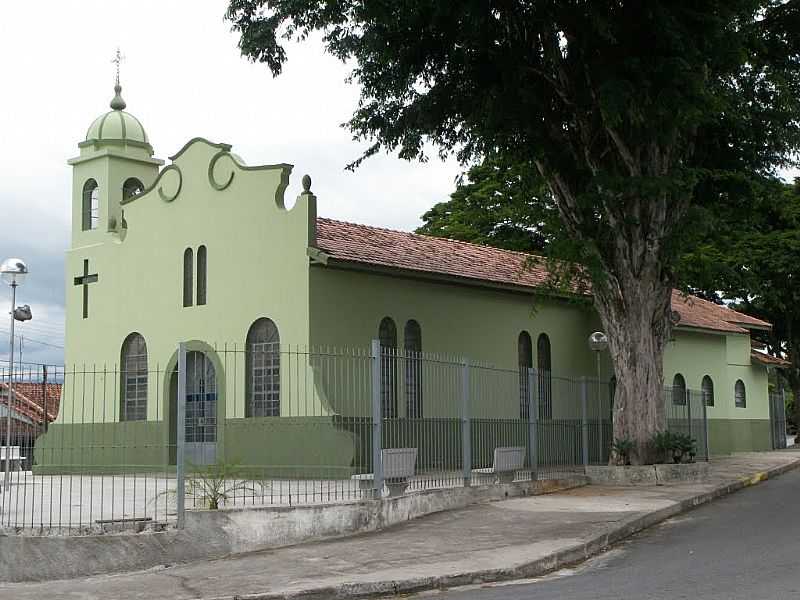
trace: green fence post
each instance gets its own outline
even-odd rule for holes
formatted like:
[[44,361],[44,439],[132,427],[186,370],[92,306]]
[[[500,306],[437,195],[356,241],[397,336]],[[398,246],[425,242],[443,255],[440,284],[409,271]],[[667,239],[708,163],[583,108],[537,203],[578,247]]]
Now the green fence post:
[[178,367],[177,395],[176,428],[176,461],[177,527],[182,530],[185,526],[185,463],[184,459],[185,445],[185,431],[186,425],[185,421],[186,383],[186,357],[187,351],[185,342],[180,342],[178,352]]
[[587,407],[588,397],[587,399],[588,389],[586,377],[580,377],[581,395],[582,443],[582,459],[584,467],[587,467],[589,463],[589,437]]
[[372,413],[373,429],[372,444],[374,495],[375,499],[381,499],[384,485],[382,457],[382,421],[383,417],[382,410],[382,383],[381,379],[382,371],[382,350],[379,340],[373,339],[371,348],[372,360]]
[[536,371],[532,368],[528,370],[528,403],[529,401],[528,412],[529,463],[531,470],[531,480],[535,482],[538,478],[538,411],[537,380]]
[[470,486],[472,473],[471,443],[470,400],[470,381],[469,364],[468,359],[464,358],[462,362],[462,391],[461,395],[462,399],[462,465],[464,486]]

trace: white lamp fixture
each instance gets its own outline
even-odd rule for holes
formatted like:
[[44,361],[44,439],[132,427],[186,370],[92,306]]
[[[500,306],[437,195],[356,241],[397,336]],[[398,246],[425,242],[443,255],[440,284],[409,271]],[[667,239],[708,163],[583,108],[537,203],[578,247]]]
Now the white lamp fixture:
[[601,352],[607,349],[608,343],[608,339],[605,333],[599,331],[592,333],[589,337],[589,345],[591,349],[596,352]]
[[3,281],[12,286],[21,285],[28,273],[28,268],[24,261],[18,258],[10,258],[3,261],[0,265],[0,277],[2,277]]

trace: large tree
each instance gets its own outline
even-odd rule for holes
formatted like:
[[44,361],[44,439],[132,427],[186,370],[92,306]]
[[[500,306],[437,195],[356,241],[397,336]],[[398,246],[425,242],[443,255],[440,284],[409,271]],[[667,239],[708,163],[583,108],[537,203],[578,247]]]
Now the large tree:
[[286,60],[285,41],[322,30],[327,50],[353,66],[352,77],[361,87],[361,100],[348,124],[356,138],[370,140],[367,151],[350,166],[383,149],[398,150],[401,158],[425,158],[425,141],[431,141],[444,153],[455,151],[463,161],[497,152],[533,163],[546,183],[567,233],[581,245],[581,260],[592,280],[594,302],[608,335],[617,378],[613,435],[635,441],[634,461],[648,460],[650,436],[664,426],[662,354],[670,335],[670,297],[687,216],[697,202],[725,201],[725,186],[715,185],[726,172],[765,173],[786,164],[797,146],[800,93],[797,3],[774,0],[696,0],[690,3],[667,0],[466,0],[458,3],[435,0],[230,0],[227,16],[240,36],[239,46],[246,57],[265,63],[277,76]]

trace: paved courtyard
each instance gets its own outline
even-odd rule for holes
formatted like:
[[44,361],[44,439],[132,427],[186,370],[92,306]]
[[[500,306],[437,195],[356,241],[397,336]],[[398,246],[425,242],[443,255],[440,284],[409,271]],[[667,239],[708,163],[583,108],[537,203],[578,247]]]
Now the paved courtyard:
[[[73,534],[88,533],[102,529],[113,531],[171,524],[175,521],[176,501],[176,481],[172,473],[154,473],[103,475],[35,475],[29,471],[11,472],[11,484],[0,496],[0,528],[26,534]],[[347,479],[302,479],[228,480],[223,483],[207,478],[188,478],[187,482],[186,508],[206,508],[202,495],[220,494],[220,505],[226,507],[236,506],[281,505],[285,506],[352,502],[369,498],[372,492],[367,481],[367,489],[362,489],[358,481]],[[409,491],[458,487],[463,485],[462,471],[442,471],[428,474],[420,474],[409,480]],[[566,470],[540,471],[539,478],[555,478],[574,475]],[[489,484],[494,480],[492,475],[473,473],[471,485]],[[528,480],[531,475],[529,471],[518,471],[518,480]]]

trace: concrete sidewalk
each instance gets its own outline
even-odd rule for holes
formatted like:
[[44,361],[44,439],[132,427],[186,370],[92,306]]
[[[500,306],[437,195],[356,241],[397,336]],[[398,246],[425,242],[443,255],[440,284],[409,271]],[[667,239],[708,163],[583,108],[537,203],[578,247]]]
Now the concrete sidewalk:
[[237,556],[226,559],[118,575],[33,584],[0,584],[0,599],[28,600],[68,598],[95,599],[237,599],[244,600],[287,598],[321,599],[374,596],[487,581],[537,576],[568,564],[577,563],[635,532],[715,498],[800,466],[800,452],[790,451],[743,454],[713,460],[713,477],[710,483],[628,488],[589,486],[559,493],[496,502],[428,516],[376,533]]

